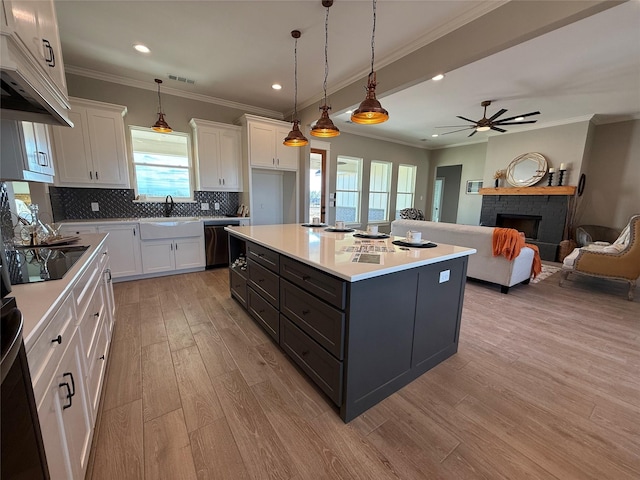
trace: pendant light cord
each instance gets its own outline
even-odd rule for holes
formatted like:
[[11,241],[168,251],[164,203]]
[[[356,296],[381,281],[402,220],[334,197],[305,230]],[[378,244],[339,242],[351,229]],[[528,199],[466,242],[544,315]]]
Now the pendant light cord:
[[376,0],[373,0],[373,25],[372,29],[371,48],[372,53],[371,58],[371,68],[370,77],[374,72],[374,68],[375,42],[376,20]]
[[297,44],[298,40],[299,39],[295,38],[294,49],[294,116],[293,121],[297,120],[297,85],[298,87],[297,78]]
[[157,113],[162,113],[161,97],[160,92],[160,83],[158,83],[158,90],[159,108],[159,112]]
[[323,87],[324,93],[324,104],[326,107],[327,101],[327,90],[328,68],[328,24],[329,12],[329,8],[327,5],[326,9],[325,24],[325,71]]

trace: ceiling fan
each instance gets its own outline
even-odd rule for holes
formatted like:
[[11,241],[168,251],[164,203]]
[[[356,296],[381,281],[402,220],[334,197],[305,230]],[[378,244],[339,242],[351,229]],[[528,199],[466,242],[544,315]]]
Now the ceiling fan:
[[487,108],[491,103],[489,100],[481,102],[481,105],[484,109],[483,118],[477,121],[472,120],[462,116],[456,116],[465,121],[473,123],[473,125],[464,126],[460,125],[454,126],[447,126],[435,127],[438,128],[448,128],[465,127],[457,130],[441,134],[444,135],[455,133],[466,130],[473,129],[469,137],[473,136],[478,132],[493,130],[503,133],[507,131],[499,126],[512,125],[529,124],[536,123],[537,120],[532,120],[524,121],[524,118],[527,117],[540,114],[539,111],[532,112],[498,120],[496,119],[508,111],[505,109],[501,109],[489,118],[486,115]]

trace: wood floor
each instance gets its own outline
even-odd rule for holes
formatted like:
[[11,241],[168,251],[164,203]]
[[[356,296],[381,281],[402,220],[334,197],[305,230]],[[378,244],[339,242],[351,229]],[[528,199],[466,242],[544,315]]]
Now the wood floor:
[[496,286],[469,281],[467,285],[458,353],[347,425],[341,421],[333,407],[228,294],[228,270],[220,270],[116,284],[117,322],[110,352],[109,367],[87,477],[94,480],[223,479],[581,479],[640,479],[640,300],[626,301],[626,285],[576,277],[567,287],[558,288],[558,273],[537,284],[514,287],[504,296]]

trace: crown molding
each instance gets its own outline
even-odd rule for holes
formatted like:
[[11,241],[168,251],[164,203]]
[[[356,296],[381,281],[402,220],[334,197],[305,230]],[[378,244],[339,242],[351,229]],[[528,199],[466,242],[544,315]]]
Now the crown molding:
[[598,114],[594,115],[591,121],[595,125],[602,125],[627,121],[640,120],[640,112],[630,114],[606,115]]
[[[376,70],[378,71],[396,61],[469,23],[506,4],[512,0],[485,0],[477,2],[470,8],[463,13],[440,25],[421,36],[409,44],[402,47],[392,52],[386,56],[376,61]],[[347,78],[334,84],[327,91],[327,97],[360,80],[368,75],[370,71],[369,66],[368,68],[359,71]],[[309,99],[299,104],[299,109],[304,109],[323,100],[324,93],[320,92]]]
[[341,132],[347,133],[358,136],[365,137],[387,142],[398,144],[421,149],[429,149],[423,143],[417,142],[405,141],[379,135],[373,135],[368,133],[364,133],[356,130],[349,126],[341,125],[339,127]]
[[[171,87],[162,86],[162,93],[202,102],[214,104],[260,115],[280,119],[284,119],[282,112],[275,111],[254,106],[240,103],[200,94],[182,91]],[[101,72],[71,65],[65,65],[65,72],[80,76],[109,82],[140,89],[156,91],[156,85],[146,82],[116,75]]]

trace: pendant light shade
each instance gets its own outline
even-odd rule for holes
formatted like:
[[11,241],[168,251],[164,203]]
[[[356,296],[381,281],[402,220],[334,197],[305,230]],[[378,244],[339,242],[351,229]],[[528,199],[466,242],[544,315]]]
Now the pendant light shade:
[[328,111],[329,111],[331,107],[327,105],[327,96],[328,60],[328,25],[329,9],[333,4],[333,0],[322,0],[322,5],[326,7],[325,26],[325,73],[323,86],[324,94],[324,102],[320,109],[322,112],[320,118],[312,128],[310,133],[312,136],[324,138],[339,136],[340,131],[333,123],[329,117]]
[[374,70],[375,38],[376,16],[376,0],[373,0],[373,22],[371,46],[371,71],[368,77],[367,92],[366,97],[357,109],[351,114],[351,121],[355,123],[368,125],[369,124],[377,124],[385,122],[389,119],[389,114],[381,105],[377,99],[375,91],[376,85],[376,74]]
[[160,91],[160,85],[163,81],[159,79],[154,79],[158,86],[158,98],[159,102],[158,111],[158,119],[155,124],[151,128],[155,131],[161,133],[171,133],[173,129],[169,126],[164,117],[165,115],[162,110]]
[[292,129],[282,143],[286,146],[300,147],[303,146],[308,145],[308,140],[299,129],[299,121],[297,117],[297,41],[301,34],[300,30],[293,30],[290,35],[295,39],[294,48],[294,112],[292,121],[293,125]]

